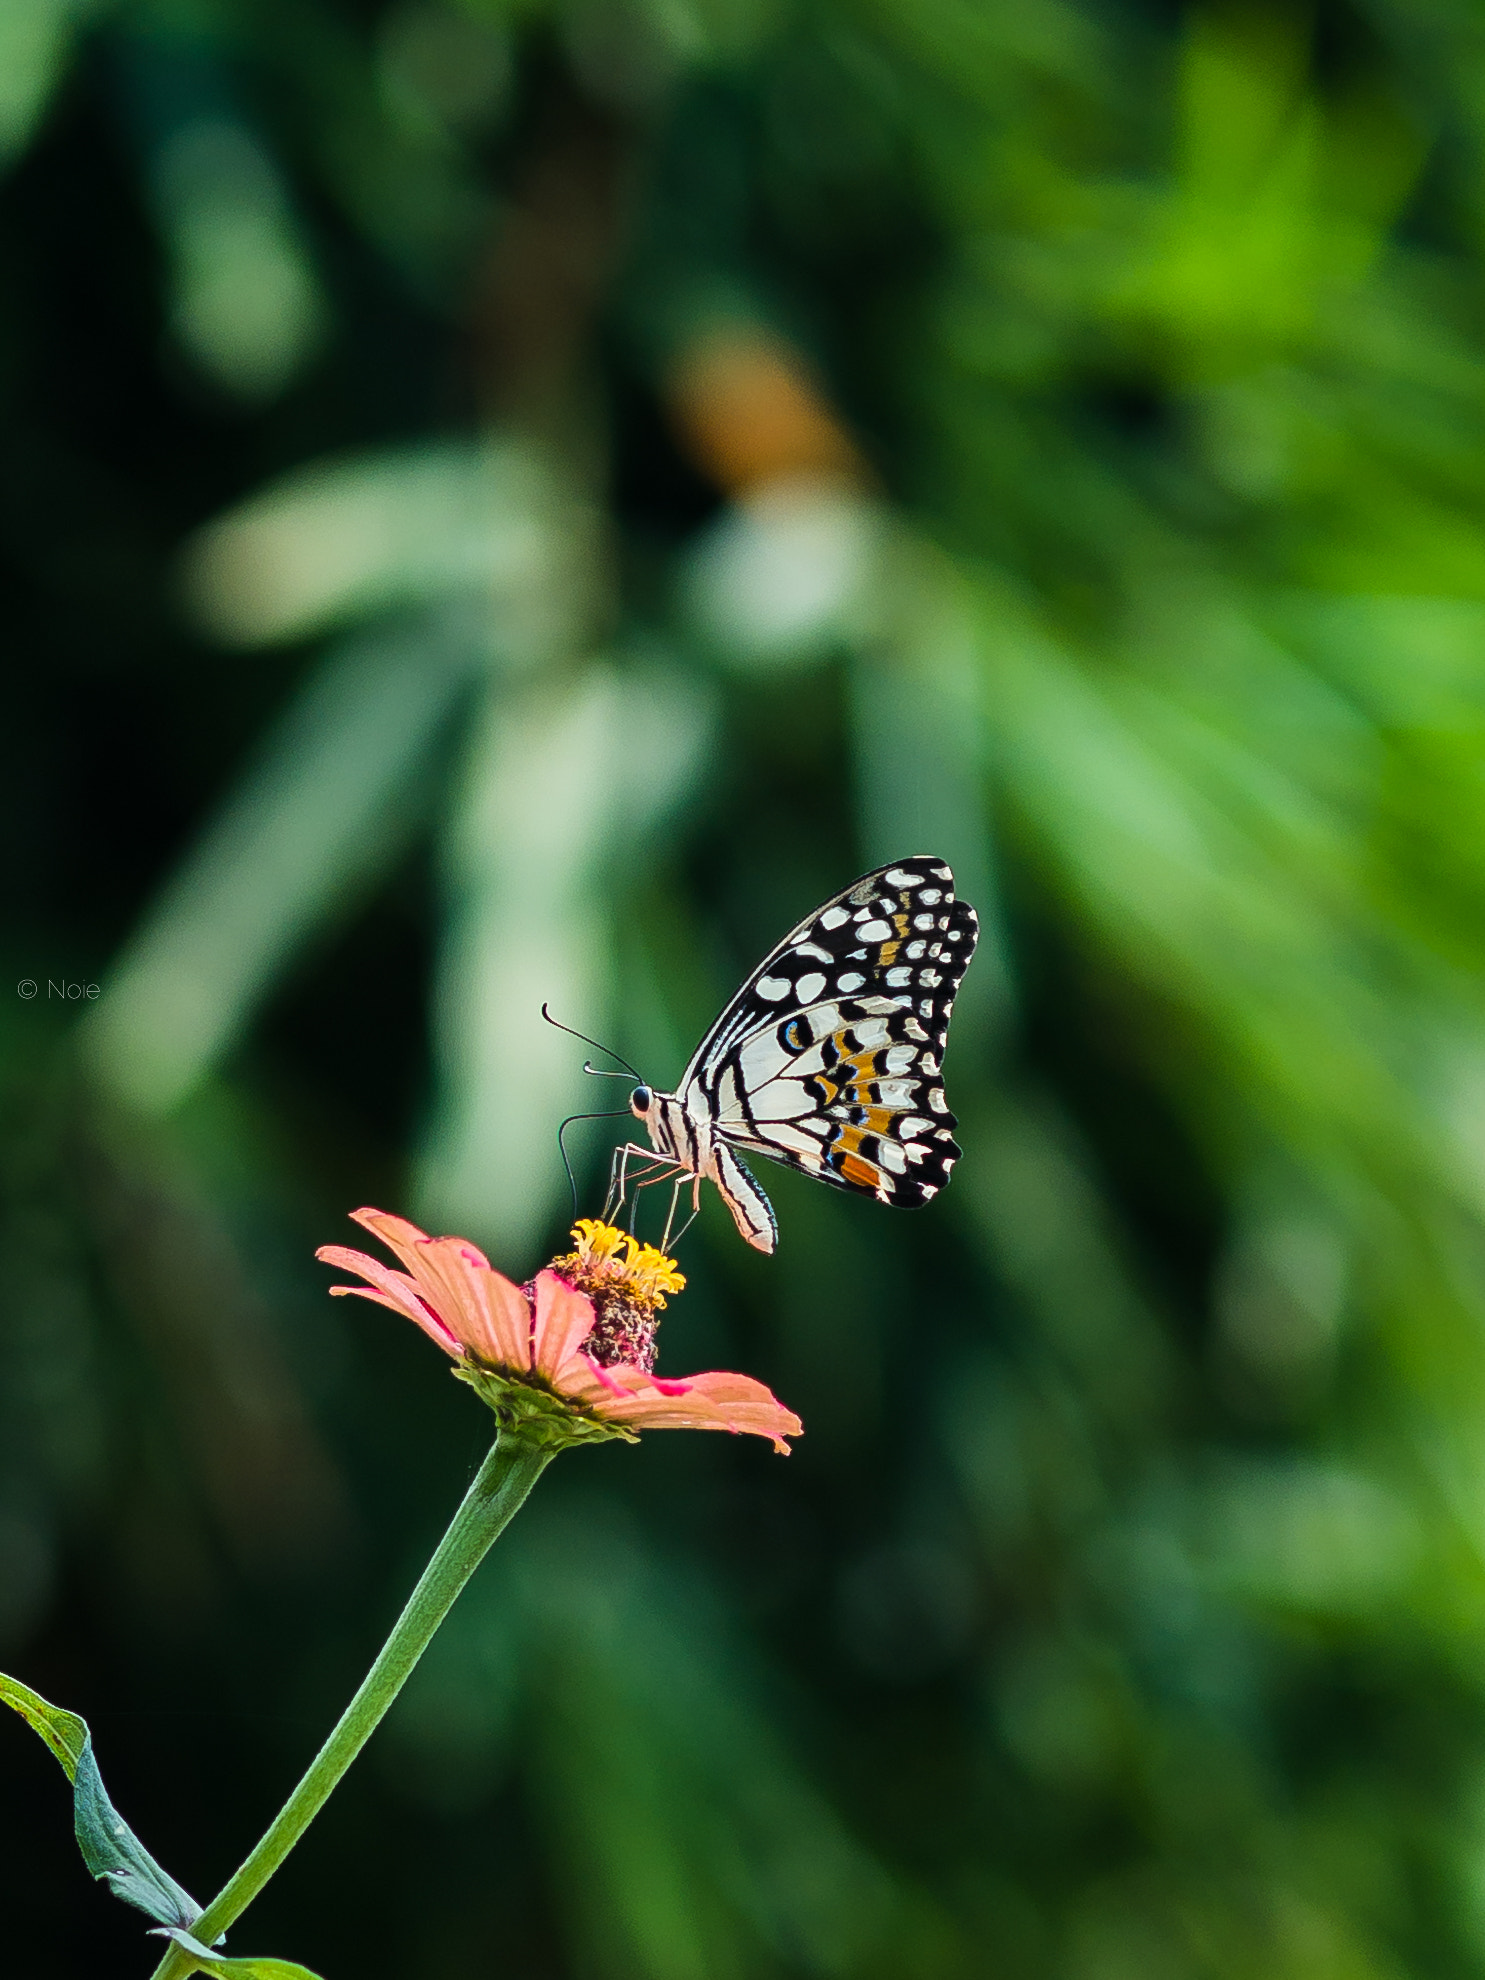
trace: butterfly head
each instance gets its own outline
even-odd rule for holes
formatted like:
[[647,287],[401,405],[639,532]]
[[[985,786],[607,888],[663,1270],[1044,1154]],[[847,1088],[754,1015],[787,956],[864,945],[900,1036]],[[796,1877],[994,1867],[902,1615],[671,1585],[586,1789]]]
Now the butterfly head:
[[654,1098],[652,1090],[643,1084],[639,1084],[633,1090],[630,1097],[630,1108],[635,1117],[642,1121],[647,1120]]

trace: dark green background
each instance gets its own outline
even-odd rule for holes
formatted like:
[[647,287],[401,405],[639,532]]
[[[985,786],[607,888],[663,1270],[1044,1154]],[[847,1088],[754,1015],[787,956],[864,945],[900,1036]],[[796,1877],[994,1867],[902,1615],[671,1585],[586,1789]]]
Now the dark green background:
[[[557,1118],[612,1097],[535,1015],[542,995],[667,1084],[739,976],[796,917],[878,858],[946,853],[986,927],[947,1059],[966,1154],[947,1195],[911,1219],[770,1173],[783,1242],[761,1260],[709,1202],[662,1334],[662,1371],[740,1367],[769,1382],[808,1426],[787,1463],[753,1440],[666,1436],[566,1456],[476,1582],[371,1750],[232,1942],[343,1979],[991,1975],[1011,1980],[1379,1980],[1478,1973],[1485,1956],[1485,26],[1463,3],[1161,8],[1035,0],[596,0],[583,4],[5,0],[0,34],[0,610],[4,610],[0,1662],[90,1722],[113,1798],[172,1873],[204,1900],[263,1826],[359,1676],[485,1447],[485,1416],[412,1327],[326,1290],[312,1255],[366,1201],[475,1237],[518,1280],[564,1242]],[[84,1876],[56,1766],[19,1721],[0,1727],[0,1880],[7,1975],[146,1974],[157,1944]],[[596,1209],[606,1130],[587,1144],[582,1208]]]

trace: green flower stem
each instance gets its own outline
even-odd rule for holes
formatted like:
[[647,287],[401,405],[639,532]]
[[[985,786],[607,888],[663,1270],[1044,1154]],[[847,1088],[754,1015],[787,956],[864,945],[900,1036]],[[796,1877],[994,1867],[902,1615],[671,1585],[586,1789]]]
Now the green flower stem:
[[[245,1910],[283,1863],[385,1714],[475,1568],[523,1502],[558,1445],[504,1432],[498,1437],[366,1678],[301,1780],[251,1854],[192,1928],[192,1935],[207,1946]],[[157,1967],[152,1980],[176,1980],[199,1969],[188,1951],[173,1944]]]

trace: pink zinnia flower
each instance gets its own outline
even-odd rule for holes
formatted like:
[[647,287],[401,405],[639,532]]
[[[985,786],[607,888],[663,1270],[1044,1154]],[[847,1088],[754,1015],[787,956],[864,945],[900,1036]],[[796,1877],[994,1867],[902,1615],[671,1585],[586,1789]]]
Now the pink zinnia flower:
[[802,1434],[802,1423],[760,1383],[742,1374],[713,1371],[671,1381],[650,1374],[657,1310],[685,1281],[665,1255],[604,1224],[584,1219],[574,1230],[575,1251],[556,1260],[523,1289],[499,1274],[474,1244],[455,1237],[433,1238],[395,1215],[364,1207],[352,1219],[381,1239],[407,1269],[397,1272],[370,1255],[335,1245],[318,1250],[318,1259],[358,1274],[366,1285],[335,1285],[332,1294],[364,1296],[407,1316],[457,1362],[455,1372],[487,1400],[503,1426],[552,1444],[624,1436],[646,1428],[693,1428],[760,1434],[787,1455],[787,1437]]

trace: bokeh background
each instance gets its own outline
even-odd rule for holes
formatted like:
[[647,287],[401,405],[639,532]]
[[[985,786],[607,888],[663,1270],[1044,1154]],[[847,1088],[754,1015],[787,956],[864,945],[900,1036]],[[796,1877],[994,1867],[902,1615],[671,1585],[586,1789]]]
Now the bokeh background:
[[[1485,24],[1467,0],[1320,0],[1315,7],[1066,0],[2,0],[0,23],[0,596],[5,654],[1,995],[0,1662],[91,1721],[114,1798],[178,1879],[205,1899],[256,1835],[349,1693],[485,1447],[488,1419],[411,1327],[326,1291],[312,1254],[366,1201],[478,1239],[519,1279],[562,1242],[568,1209],[555,1123],[615,1096],[537,1016],[542,998],[668,1085],[734,982],[795,918],[875,861],[948,854],[985,927],[947,1058],[966,1154],[945,1197],[909,1218],[770,1172],[783,1244],[759,1259],[709,1202],[662,1334],[662,1368],[746,1367],[802,1413],[809,1432],[787,1463],[750,1440],[667,1436],[568,1456],[490,1561],[365,1758],[232,1944],[305,1961],[332,1980],[899,1980],[1397,1980],[1485,1969]],[[0,1874],[8,1974],[146,1974],[158,1950],[76,1861],[62,1776],[20,1721],[0,1726]],[[584,1210],[596,1208],[611,1123],[578,1140]]]

